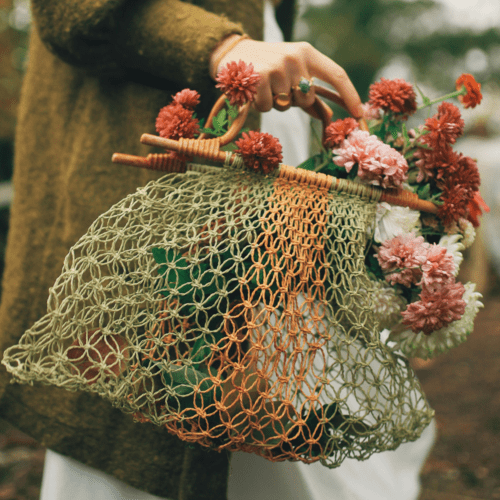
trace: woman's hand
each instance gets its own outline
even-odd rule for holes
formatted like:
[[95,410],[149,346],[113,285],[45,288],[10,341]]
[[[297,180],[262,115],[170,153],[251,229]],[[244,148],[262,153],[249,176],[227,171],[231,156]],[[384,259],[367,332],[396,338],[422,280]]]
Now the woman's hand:
[[[265,112],[270,110],[274,103],[273,97],[279,94],[288,94],[292,91],[292,104],[304,108],[310,107],[315,99],[314,89],[305,94],[297,86],[303,77],[309,80],[314,77],[332,85],[344,101],[352,117],[359,118],[363,116],[363,110],[360,98],[344,69],[306,42],[294,42],[272,43],[243,39],[227,52],[221,59],[218,55],[224,52],[224,48],[233,43],[238,35],[233,35],[224,40],[213,52],[210,63],[210,71],[213,76],[229,62],[242,60],[246,63],[252,63],[255,70],[261,76],[254,102],[255,107],[258,111]],[[216,69],[213,64],[219,65]]]

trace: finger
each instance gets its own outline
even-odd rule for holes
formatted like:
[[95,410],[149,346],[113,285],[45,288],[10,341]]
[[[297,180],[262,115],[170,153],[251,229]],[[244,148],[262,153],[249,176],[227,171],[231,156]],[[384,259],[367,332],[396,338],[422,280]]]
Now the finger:
[[273,107],[281,112],[291,108],[293,96],[291,89],[291,84],[289,76],[284,70],[272,72],[270,82],[274,100]]
[[272,109],[273,105],[273,96],[270,84],[267,78],[262,77],[257,87],[257,92],[255,96],[254,103],[255,108],[260,112],[267,112]]
[[357,118],[361,118],[364,113],[361,100],[357,91],[343,68],[321,53],[313,48],[313,55],[308,60],[308,67],[310,74],[332,85],[338,92],[341,97],[344,101],[348,110],[353,117]]
[[[307,92],[304,92],[300,87],[298,83],[292,87],[294,107],[295,105],[304,109],[310,108],[313,104],[315,100],[315,93],[313,87],[311,86]],[[301,76],[301,80],[304,79],[308,80],[310,83],[312,85],[312,81],[310,78],[302,77]]]

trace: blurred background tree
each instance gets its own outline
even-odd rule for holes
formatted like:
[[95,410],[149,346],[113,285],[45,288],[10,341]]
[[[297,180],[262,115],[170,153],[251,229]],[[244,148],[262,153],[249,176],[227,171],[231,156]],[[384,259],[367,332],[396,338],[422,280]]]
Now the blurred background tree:
[[[362,97],[366,98],[368,87],[383,68],[398,66],[401,77],[427,85],[440,91],[453,89],[455,79],[464,71],[473,72],[478,81],[500,81],[500,27],[473,24],[470,16],[465,23],[457,24],[455,16],[450,15],[449,5],[453,2],[440,0],[335,0],[318,2],[310,0],[314,3],[302,4],[302,14],[296,30],[297,37],[307,40],[346,69]],[[459,6],[475,9],[479,9],[479,2],[470,0],[455,0],[455,10]],[[483,10],[484,18],[489,15]]]

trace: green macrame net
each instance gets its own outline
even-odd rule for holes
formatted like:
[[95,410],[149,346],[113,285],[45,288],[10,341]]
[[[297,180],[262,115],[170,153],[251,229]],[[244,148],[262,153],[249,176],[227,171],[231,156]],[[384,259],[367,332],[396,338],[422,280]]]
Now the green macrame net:
[[62,273],[49,293],[47,314],[24,334],[18,345],[7,350],[3,361],[17,382],[54,384],[67,389],[94,391],[137,419],[162,426],[184,440],[217,449],[252,451],[271,460],[320,461],[328,467],[337,467],[347,457],[361,459],[418,438],[433,416],[407,359],[380,341],[380,305],[372,302],[373,283],[366,273],[364,256],[368,229],[374,222],[376,201],[330,189],[327,185],[277,174],[265,176],[228,168],[165,175],[127,197],[97,219],[66,257]]

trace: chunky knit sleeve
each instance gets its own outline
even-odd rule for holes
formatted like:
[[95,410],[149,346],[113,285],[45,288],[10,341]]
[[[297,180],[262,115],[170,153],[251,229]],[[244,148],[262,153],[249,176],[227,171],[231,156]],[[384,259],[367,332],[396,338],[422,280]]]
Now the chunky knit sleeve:
[[219,41],[231,33],[244,33],[243,26],[221,14],[223,2],[215,2],[219,14],[181,0],[32,0],[32,8],[37,31],[48,48],[67,63],[97,71],[109,72],[121,68],[140,71],[170,81],[195,86],[207,78],[209,55]]

